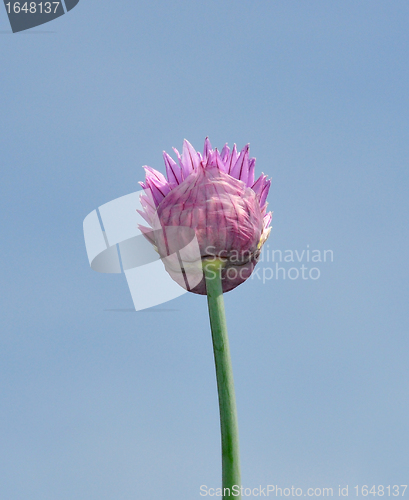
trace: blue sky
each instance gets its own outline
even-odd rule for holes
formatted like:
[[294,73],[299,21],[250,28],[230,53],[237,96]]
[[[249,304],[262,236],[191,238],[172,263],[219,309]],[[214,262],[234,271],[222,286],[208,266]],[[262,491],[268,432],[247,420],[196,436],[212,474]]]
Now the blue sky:
[[225,296],[238,404],[244,486],[334,487],[362,485],[408,484],[408,262],[408,149],[409,4],[404,1],[314,1],[102,2],[83,0],[70,13],[28,32],[11,34],[5,10],[0,11],[0,140],[2,233],[0,367],[0,497],[9,500],[128,500],[136,498],[200,498],[199,485],[220,486],[220,443],[216,386],[205,297],[187,294],[160,307],[138,313],[106,311],[133,307],[124,276],[98,274],[90,269],[83,242],[82,221],[89,212],[106,202],[137,190],[146,164],[163,171],[161,151],[181,147],[184,137],[200,150],[207,134],[215,147],[236,142],[240,148],[249,141],[257,170],[273,178],[269,201],[274,214],[269,249],[332,249],[334,262],[319,263],[320,277],[316,280],[252,279]]

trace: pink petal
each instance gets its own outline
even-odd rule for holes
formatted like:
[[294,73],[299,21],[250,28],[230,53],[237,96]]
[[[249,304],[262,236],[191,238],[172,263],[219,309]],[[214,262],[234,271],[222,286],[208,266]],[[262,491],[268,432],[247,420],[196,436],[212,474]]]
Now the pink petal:
[[181,183],[182,181],[182,175],[181,170],[180,168],[172,158],[165,152],[163,152],[163,156],[165,164],[168,180],[170,185],[173,187]]
[[249,145],[246,145],[241,151],[238,159],[233,167],[230,172],[230,175],[234,177],[239,180],[241,180],[247,184],[249,169]]
[[165,185],[169,183],[168,182],[164,175],[160,172],[148,166],[144,166],[143,168],[145,169],[146,173],[146,179],[150,178],[158,180],[160,183]]
[[150,188],[147,189],[143,195],[140,195],[140,200],[142,207],[148,218],[152,221],[155,215],[156,211],[156,207]]
[[181,156],[179,152],[176,148],[173,147],[172,149],[173,149],[178,159],[179,164],[182,171],[182,179],[184,178],[183,175],[183,169],[182,160]]
[[151,225],[151,218],[147,212],[147,211],[137,209],[136,211],[144,218],[147,223]]
[[204,145],[203,155],[203,159],[205,159],[206,160],[210,152],[212,152],[212,147],[210,141],[208,137],[206,137]]
[[256,160],[255,158],[251,158],[249,161],[249,171],[247,183],[247,187],[251,187],[254,183],[255,166]]
[[216,149],[213,154],[213,159],[212,157],[213,162],[212,163],[216,165],[220,171],[225,172],[225,165],[222,160],[221,156],[217,148]]
[[267,176],[262,173],[252,186],[253,191],[259,196],[261,195],[262,191],[264,186],[265,180]]
[[272,212],[270,212],[266,214],[263,219],[264,228],[266,228],[270,225],[272,218]]
[[152,195],[150,188],[149,191],[148,191],[151,199],[148,199],[148,197],[144,195],[140,195],[140,200],[142,207],[146,212],[150,216],[151,216],[155,213],[156,209],[154,201]]
[[228,159],[230,151],[230,148],[229,148],[227,143],[226,143],[223,148],[221,154],[222,159],[224,163],[226,163]]
[[158,206],[165,197],[169,192],[170,190],[169,186],[165,186],[157,185],[155,179],[149,178],[146,181],[150,189],[156,206]]
[[266,200],[271,184],[271,179],[270,179],[265,182],[262,192],[260,196],[260,207],[263,208],[265,204]]
[[195,170],[199,167],[200,161],[196,151],[190,143],[185,139],[183,144],[182,157],[182,170],[184,173],[184,178],[186,178],[191,172]]
[[226,172],[230,174],[231,170],[235,164],[237,160],[238,156],[236,146],[236,144],[234,144],[233,149],[226,163]]

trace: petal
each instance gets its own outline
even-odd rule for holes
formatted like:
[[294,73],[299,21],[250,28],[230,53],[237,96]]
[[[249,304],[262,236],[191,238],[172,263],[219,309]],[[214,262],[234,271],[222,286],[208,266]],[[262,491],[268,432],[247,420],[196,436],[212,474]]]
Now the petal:
[[143,210],[148,217],[152,223],[153,218],[156,212],[156,207],[153,198],[151,190],[150,189],[144,193],[149,193],[149,196],[146,194],[140,196],[140,200]]
[[164,175],[160,172],[148,166],[144,166],[143,168],[145,169],[146,175],[146,180],[148,180],[148,178],[155,179],[160,182],[160,183],[165,185],[169,183],[168,182]]
[[180,168],[172,158],[164,151],[163,154],[167,175],[170,186],[174,187],[182,182],[182,173]]
[[249,145],[246,145],[242,150],[236,162],[230,172],[230,175],[239,180],[241,180],[247,184],[249,169]]
[[146,181],[152,193],[153,198],[156,206],[157,207],[169,192],[171,190],[170,189],[168,185],[164,186],[159,183],[156,179],[148,178],[147,181]]
[[183,175],[183,171],[182,160],[181,156],[179,152],[176,148],[173,147],[172,149],[173,149],[178,159],[179,164],[182,171],[182,179],[184,179]]
[[136,209],[137,212],[144,218],[147,223],[151,225],[151,218],[148,213],[142,210],[140,210]]
[[236,144],[234,144],[233,149],[226,163],[226,173],[229,173],[230,175],[231,170],[235,164],[237,160],[238,156],[236,146]]
[[182,157],[182,170],[184,173],[184,178],[186,178],[191,172],[195,170],[199,167],[200,161],[196,151],[190,143],[185,139],[183,144]]
[[154,204],[152,205],[144,199],[143,200],[141,196],[140,200],[143,210],[149,215],[150,215],[156,211],[155,205]]
[[216,148],[215,152],[214,152],[212,160],[213,160],[213,164],[217,166],[220,171],[225,172],[225,165],[222,160],[221,156],[217,148]]
[[253,191],[259,196],[261,195],[264,185],[267,176],[262,173],[252,186]]
[[210,141],[208,137],[206,137],[204,145],[203,155],[203,159],[207,160],[206,159],[210,152],[212,152],[212,147]]
[[140,195],[140,201],[144,209],[146,209],[146,207],[150,207],[154,210],[156,210],[154,207],[154,203],[151,191],[149,187],[146,187],[144,193]]
[[222,159],[224,163],[226,163],[228,159],[230,151],[230,148],[229,148],[227,143],[226,143],[223,148],[221,154]]
[[266,202],[266,200],[271,184],[271,179],[270,179],[265,182],[262,192],[260,196],[260,207],[263,208]]
[[269,224],[270,225],[272,218],[272,212],[268,212],[264,217],[263,219],[263,223],[264,229],[268,228]]
[[155,178],[149,178],[151,179],[147,179],[147,181],[151,187],[153,185],[162,192],[165,197],[170,191],[170,187],[167,181],[166,184],[162,183],[162,182]]
[[256,160],[255,158],[251,158],[249,161],[249,172],[247,182],[247,187],[251,187],[254,183],[255,166]]

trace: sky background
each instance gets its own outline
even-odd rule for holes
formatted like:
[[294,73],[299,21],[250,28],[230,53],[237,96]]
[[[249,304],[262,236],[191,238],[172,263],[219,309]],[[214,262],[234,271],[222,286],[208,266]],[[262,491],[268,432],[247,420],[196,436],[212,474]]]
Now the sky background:
[[283,487],[334,487],[349,485],[349,496],[355,496],[354,485],[408,485],[409,408],[408,271],[409,105],[409,3],[405,0],[316,1],[115,1],[81,0],[75,9],[56,20],[20,34],[11,34],[5,9],[0,8],[1,301],[0,366],[0,498],[7,500],[74,500],[200,499],[199,486],[220,487],[221,469],[217,394],[206,299],[189,293],[154,309],[138,312],[107,310],[133,308],[125,276],[100,274],[89,269],[81,225],[85,216],[102,204],[137,190],[145,163],[163,172],[162,151],[181,146],[185,137],[199,150],[208,134],[214,146],[251,144],[251,155],[257,158],[256,170],[273,178],[268,203],[274,213],[269,250],[333,250],[333,262],[319,263],[320,279],[250,280],[225,296],[239,417],[243,486],[276,485]]

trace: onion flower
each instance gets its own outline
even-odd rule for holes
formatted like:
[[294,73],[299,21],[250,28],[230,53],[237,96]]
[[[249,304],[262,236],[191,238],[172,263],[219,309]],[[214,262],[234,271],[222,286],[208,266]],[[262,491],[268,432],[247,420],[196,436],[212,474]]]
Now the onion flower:
[[[189,142],[185,139],[181,156],[175,148],[178,164],[165,152],[163,154],[167,177],[151,167],[145,166],[146,180],[140,183],[145,192],[141,197],[143,209],[140,213],[151,227],[140,226],[141,230],[157,249],[171,277],[190,292],[206,295],[206,281],[203,274],[202,261],[219,260],[224,264],[220,267],[223,292],[230,291],[249,278],[259,258],[261,249],[270,232],[271,213],[267,211],[267,197],[271,182],[263,173],[255,180],[255,158],[249,158],[249,144],[238,153],[235,144],[231,151],[226,143],[220,154],[217,149],[213,150],[210,141],[206,137],[203,154],[197,152]],[[198,244],[181,260],[174,253],[187,245],[194,237]]]

